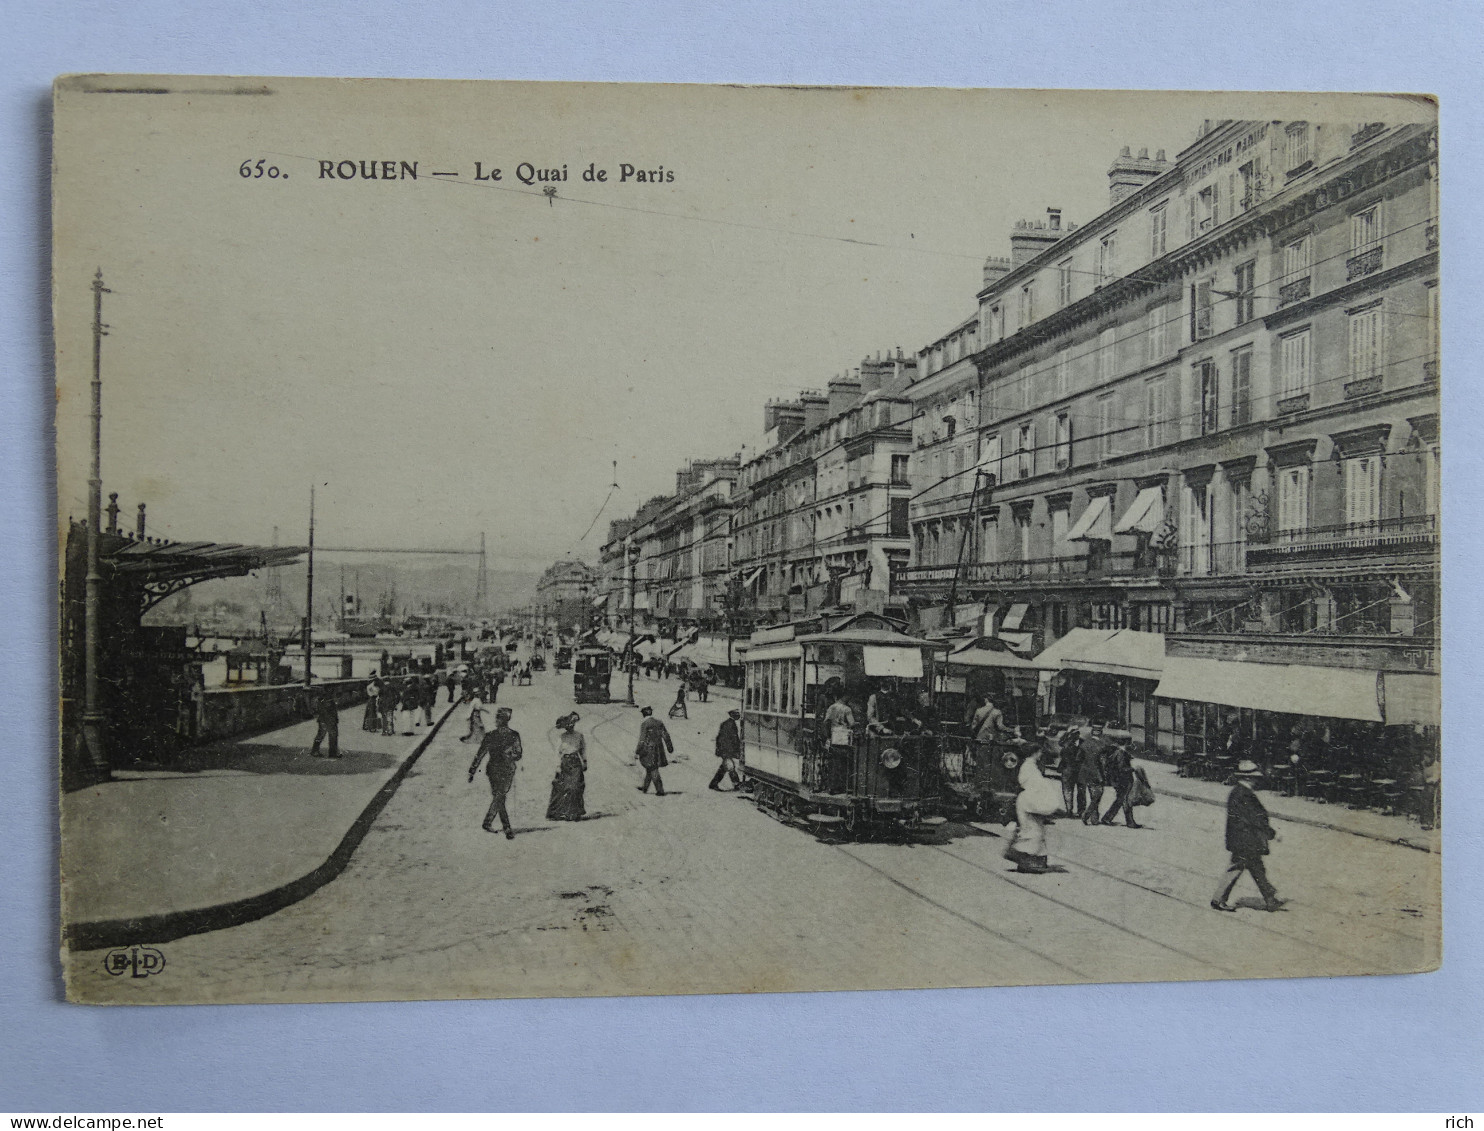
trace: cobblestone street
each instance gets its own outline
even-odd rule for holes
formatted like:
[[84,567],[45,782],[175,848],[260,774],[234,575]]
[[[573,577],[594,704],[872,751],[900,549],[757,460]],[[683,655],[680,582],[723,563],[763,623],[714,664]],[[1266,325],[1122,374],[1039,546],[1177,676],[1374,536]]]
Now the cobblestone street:
[[[518,835],[513,842],[480,830],[489,790],[482,774],[470,785],[463,711],[451,718],[388,805],[343,875],[304,901],[257,922],[162,944],[169,968],[159,977],[115,980],[103,972],[101,951],[69,954],[78,995],[125,990],[140,1002],[568,995],[607,992],[729,992],[1364,973],[1423,966],[1440,921],[1426,853],[1324,829],[1284,823],[1270,870],[1288,905],[1276,915],[1245,906],[1237,915],[1217,915],[1206,906],[1222,866],[1222,808],[1162,795],[1139,830],[1057,821],[1049,832],[1050,853],[1068,872],[1038,876],[1015,874],[1001,856],[1005,841],[999,826],[946,825],[931,842],[826,844],[757,810],[747,798],[708,791],[714,731],[734,699],[717,696],[669,724],[678,747],[663,799],[635,791],[643,772],[630,764],[639,712],[619,704],[582,707],[589,752],[586,821],[566,824],[543,819],[556,760],[551,722],[571,706],[569,677],[558,672],[501,692],[499,704],[511,706],[527,752],[509,806]],[[638,679],[635,696],[663,713],[675,684]]]

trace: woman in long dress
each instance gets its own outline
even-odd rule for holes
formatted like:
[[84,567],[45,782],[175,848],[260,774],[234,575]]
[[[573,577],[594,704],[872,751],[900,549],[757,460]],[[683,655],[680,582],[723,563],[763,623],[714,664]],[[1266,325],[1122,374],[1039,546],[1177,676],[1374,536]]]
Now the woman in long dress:
[[585,754],[585,737],[574,729],[580,717],[575,711],[556,720],[556,725],[561,732],[559,745],[560,765],[552,784],[550,800],[546,816],[550,820],[580,821],[585,816],[585,772],[587,765]]
[[462,742],[470,742],[481,743],[485,732],[485,705],[476,692],[470,700],[469,729],[465,736],[460,737]]
[[378,699],[382,686],[373,672],[366,689],[367,699],[362,725],[364,731],[378,733],[381,729],[381,722],[378,704]]

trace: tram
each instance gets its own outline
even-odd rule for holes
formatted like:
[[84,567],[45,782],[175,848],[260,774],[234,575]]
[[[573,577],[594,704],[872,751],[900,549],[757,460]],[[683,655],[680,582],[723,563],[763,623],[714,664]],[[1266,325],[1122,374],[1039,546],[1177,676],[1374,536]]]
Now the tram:
[[759,806],[851,836],[941,822],[945,788],[943,741],[935,721],[935,669],[946,646],[906,635],[893,622],[874,614],[861,614],[831,628],[816,620],[756,631],[746,652],[742,712],[743,772]]
[[612,653],[606,648],[593,643],[576,648],[573,659],[574,701],[580,703],[608,703],[610,699],[610,678],[612,666]]

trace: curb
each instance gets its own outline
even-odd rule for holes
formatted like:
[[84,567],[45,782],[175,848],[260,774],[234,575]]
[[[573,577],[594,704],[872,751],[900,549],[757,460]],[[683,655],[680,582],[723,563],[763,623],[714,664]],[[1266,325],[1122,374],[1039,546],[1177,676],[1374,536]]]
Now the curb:
[[457,707],[452,703],[356,818],[328,858],[305,875],[264,892],[220,904],[141,917],[71,923],[64,928],[63,935],[68,950],[81,951],[172,941],[183,937],[236,926],[265,917],[302,900],[343,873],[363,838],[419,758]]
[[[1404,837],[1390,837],[1362,831],[1313,818],[1286,815],[1269,810],[1269,815],[1274,819],[1347,834],[1432,854],[1433,850],[1429,845],[1419,844]],[[1156,793],[1223,808],[1225,802],[1156,786]]]

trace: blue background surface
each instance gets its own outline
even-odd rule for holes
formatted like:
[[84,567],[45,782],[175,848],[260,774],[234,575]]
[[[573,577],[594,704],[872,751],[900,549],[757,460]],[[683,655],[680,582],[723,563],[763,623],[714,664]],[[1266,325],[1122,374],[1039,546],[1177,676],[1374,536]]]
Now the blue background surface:
[[[1484,1038],[1479,905],[1481,837],[1472,811],[1484,780],[1476,755],[1480,537],[1469,506],[1479,488],[1480,260],[1480,5],[1467,3],[870,3],[638,4],[621,0],[492,4],[269,0],[208,4],[155,1],[39,3],[11,0],[0,24],[0,531],[0,1010],[0,1111],[621,1109],[1480,1110]],[[1448,809],[1445,968],[1430,976],[1232,983],[702,998],[145,1009],[63,1005],[55,943],[54,559],[51,474],[47,176],[49,82],[64,71],[997,86],[1426,91],[1443,97],[1446,500]]]

